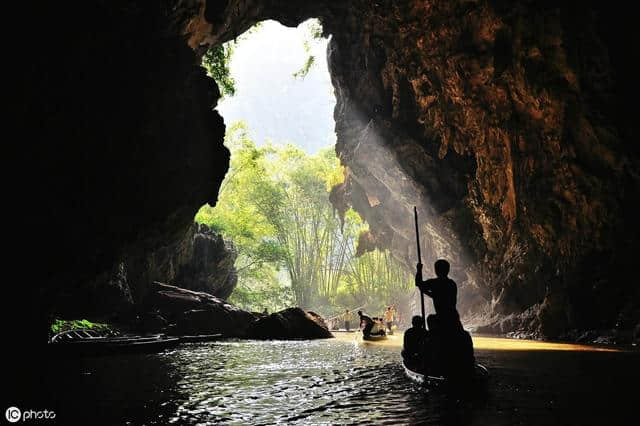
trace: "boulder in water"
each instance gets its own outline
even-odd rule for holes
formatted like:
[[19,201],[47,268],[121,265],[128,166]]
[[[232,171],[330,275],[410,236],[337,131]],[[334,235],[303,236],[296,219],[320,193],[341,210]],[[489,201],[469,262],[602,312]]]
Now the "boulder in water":
[[184,335],[211,334],[221,334],[231,337],[243,337],[246,329],[254,320],[256,316],[207,293],[193,291],[161,283],[156,282],[153,300],[153,307],[175,325],[175,332]]
[[322,319],[317,314],[308,313],[297,307],[286,309],[255,320],[247,330],[247,337],[255,339],[306,339],[329,338],[333,336]]

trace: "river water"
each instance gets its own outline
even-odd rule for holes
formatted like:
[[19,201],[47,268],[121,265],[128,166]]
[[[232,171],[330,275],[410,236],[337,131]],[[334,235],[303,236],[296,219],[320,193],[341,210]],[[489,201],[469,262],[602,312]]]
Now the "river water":
[[490,370],[490,379],[485,389],[463,395],[420,387],[407,380],[400,364],[399,345],[402,336],[395,336],[384,344],[363,343],[350,334],[341,334],[335,339],[307,341],[225,341],[182,345],[176,349],[157,354],[98,357],[58,362],[43,379],[42,389],[47,391],[48,409],[55,409],[57,424],[280,424],[364,424],[588,425],[632,424],[637,417],[640,357],[639,353],[594,351],[587,347],[530,343],[500,339],[474,338],[477,360]]

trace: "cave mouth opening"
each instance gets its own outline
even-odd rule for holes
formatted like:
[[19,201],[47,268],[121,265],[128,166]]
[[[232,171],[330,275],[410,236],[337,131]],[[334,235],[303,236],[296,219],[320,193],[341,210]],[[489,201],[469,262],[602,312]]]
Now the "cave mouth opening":
[[331,36],[325,36],[319,20],[310,19],[291,29],[275,21],[262,21],[235,40],[214,48],[218,59],[208,52],[203,58],[203,64],[218,83],[222,96],[217,107],[227,126],[225,144],[231,153],[230,168],[220,188],[216,206],[203,205],[195,219],[233,243],[237,254],[236,264],[237,284],[228,300],[247,310],[273,312],[293,305],[315,311],[327,318],[336,317],[347,309],[364,308],[376,314],[392,303],[405,305],[412,293],[413,282],[405,267],[388,252],[367,246],[368,225],[355,211],[337,212],[330,200],[332,189],[344,182],[346,173],[335,153],[336,134],[333,113],[336,103],[327,62],[327,48]]

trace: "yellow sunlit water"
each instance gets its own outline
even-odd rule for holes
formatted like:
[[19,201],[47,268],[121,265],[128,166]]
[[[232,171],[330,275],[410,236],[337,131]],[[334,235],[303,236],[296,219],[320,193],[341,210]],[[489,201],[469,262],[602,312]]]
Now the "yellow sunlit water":
[[[582,351],[605,352],[619,352],[619,349],[577,344],[547,342],[531,340],[473,336],[473,344],[475,350],[492,350],[515,351],[532,351],[536,350],[545,351]],[[397,332],[392,335],[387,336],[387,339],[379,341],[363,341],[359,332],[333,332],[336,339],[343,341],[351,341],[365,345],[393,347],[401,348],[403,343],[403,332]]]

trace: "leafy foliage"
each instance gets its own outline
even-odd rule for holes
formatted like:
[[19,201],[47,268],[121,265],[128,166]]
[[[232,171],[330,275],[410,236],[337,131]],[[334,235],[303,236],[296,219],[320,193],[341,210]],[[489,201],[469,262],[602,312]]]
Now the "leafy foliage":
[[258,147],[250,140],[246,126],[240,122],[229,127],[225,142],[231,151],[231,166],[219,193],[218,204],[213,208],[205,205],[196,216],[196,221],[206,224],[234,241],[239,253],[237,264],[239,282],[231,297],[231,301],[247,309],[260,310],[267,308],[271,310],[281,309],[294,303],[306,309],[312,309],[330,315],[361,304],[377,311],[399,298],[400,294],[413,287],[411,276],[388,252],[373,251],[357,257],[357,236],[368,228],[354,210],[347,211],[344,229],[329,200],[329,189],[343,179],[343,170],[332,149],[326,149],[312,156],[291,145]]
[[220,88],[221,96],[232,96],[236,93],[235,85],[235,81],[230,73],[229,65],[233,52],[233,43],[225,43],[225,44],[214,46],[208,49],[202,57],[202,64],[207,71],[207,74],[214,79]]
[[52,334],[56,334],[65,331],[77,329],[93,329],[101,331],[114,331],[110,325],[101,323],[94,323],[85,319],[79,320],[66,320],[56,319],[51,325],[51,330]]
[[234,40],[220,45],[212,46],[205,52],[202,58],[202,66],[207,70],[207,74],[215,80],[220,90],[221,98],[228,96],[234,96],[236,92],[235,79],[231,76],[230,69],[230,64],[234,51],[235,44],[256,31],[261,27],[261,23],[256,23],[248,30]]
[[294,78],[300,78],[304,79],[312,68],[315,63],[315,56],[311,53],[312,51],[311,45],[315,42],[323,38],[323,29],[320,23],[317,19],[310,19],[303,24],[307,33],[306,39],[304,40],[303,45],[305,52],[308,56],[303,65],[300,69],[292,74]]

